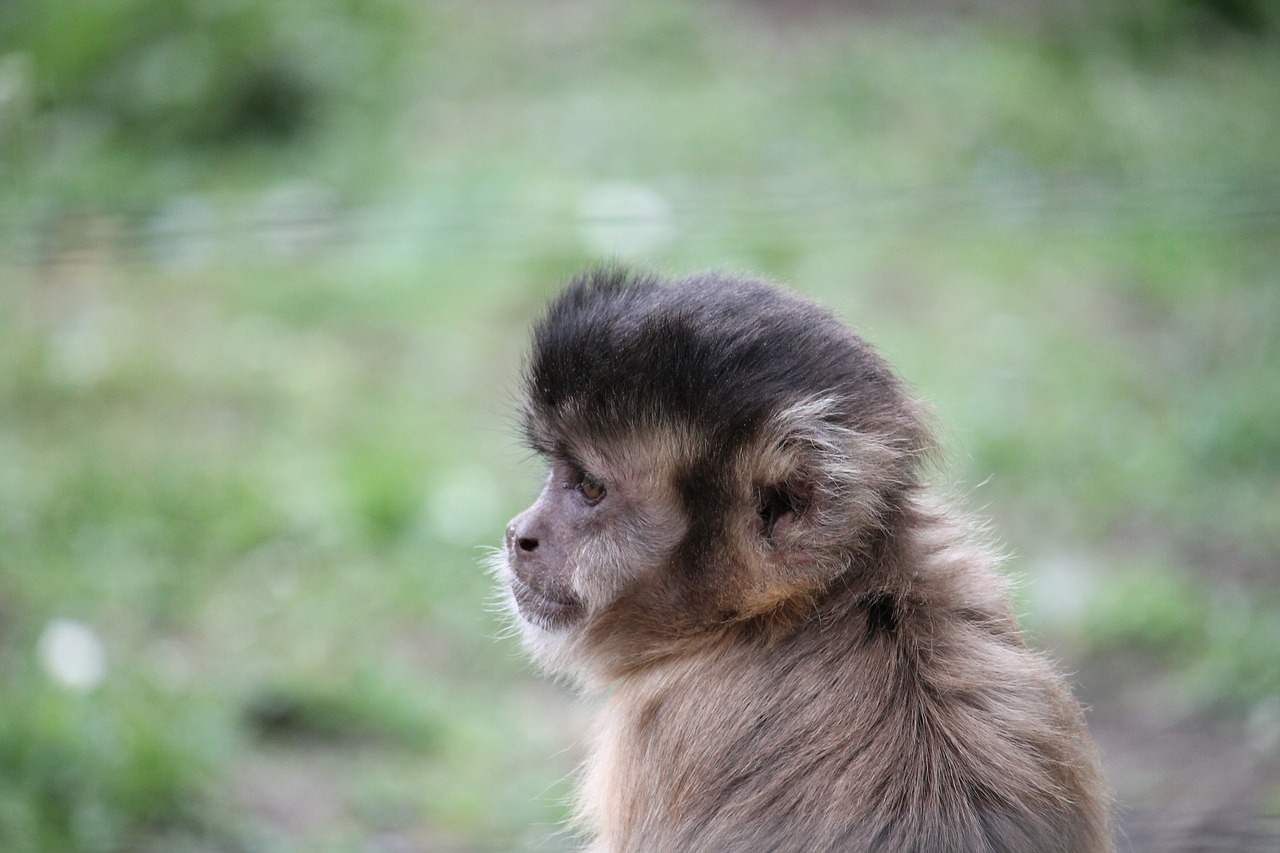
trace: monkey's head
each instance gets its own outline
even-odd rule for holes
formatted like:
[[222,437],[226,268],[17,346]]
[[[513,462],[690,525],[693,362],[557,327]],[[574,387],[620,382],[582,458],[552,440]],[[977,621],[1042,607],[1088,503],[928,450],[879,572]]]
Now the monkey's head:
[[549,462],[548,478],[536,501],[509,524],[498,566],[530,649],[543,663],[591,682],[605,681],[640,665],[707,644],[733,630],[775,632],[795,623],[837,582],[874,588],[876,558],[917,480],[917,464],[930,443],[919,406],[887,365],[855,334],[820,307],[761,282],[707,274],[669,283],[611,268],[580,275],[551,305],[536,328],[524,379],[524,428],[529,445]]

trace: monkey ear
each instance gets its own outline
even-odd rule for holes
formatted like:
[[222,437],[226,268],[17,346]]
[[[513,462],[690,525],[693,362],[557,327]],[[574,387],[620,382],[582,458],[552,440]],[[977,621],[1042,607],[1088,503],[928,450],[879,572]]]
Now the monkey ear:
[[889,439],[856,429],[843,421],[830,400],[821,399],[798,402],[777,412],[766,424],[755,460],[752,482],[756,483],[756,530],[767,541],[771,563],[785,574],[800,571],[813,578],[839,572],[847,562],[849,549],[882,525],[889,495],[911,477],[911,449],[894,445]]
[[810,501],[809,494],[811,490],[803,483],[782,482],[757,488],[756,521],[759,534],[772,544],[786,540],[790,529],[796,518],[804,513]]

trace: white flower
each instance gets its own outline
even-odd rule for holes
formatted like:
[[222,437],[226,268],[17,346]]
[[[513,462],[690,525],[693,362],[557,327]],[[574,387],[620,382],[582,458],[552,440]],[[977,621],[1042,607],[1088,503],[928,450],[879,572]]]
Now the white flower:
[[51,679],[67,690],[78,693],[89,693],[101,684],[106,674],[106,653],[100,638],[90,627],[78,621],[60,618],[49,621],[38,639],[36,650],[39,663]]

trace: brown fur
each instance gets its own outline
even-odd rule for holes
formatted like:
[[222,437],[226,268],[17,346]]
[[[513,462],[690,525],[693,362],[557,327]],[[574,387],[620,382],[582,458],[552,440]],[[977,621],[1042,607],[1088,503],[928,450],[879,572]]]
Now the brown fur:
[[580,822],[596,833],[596,851],[625,851],[1061,851],[1067,853],[1110,850],[1107,794],[1077,706],[1046,660],[1023,647],[991,556],[969,544],[967,534],[937,510],[914,507],[885,588],[860,591],[836,585],[793,633],[778,639],[779,627],[748,622],[726,628],[700,651],[622,676],[603,709],[582,783]]

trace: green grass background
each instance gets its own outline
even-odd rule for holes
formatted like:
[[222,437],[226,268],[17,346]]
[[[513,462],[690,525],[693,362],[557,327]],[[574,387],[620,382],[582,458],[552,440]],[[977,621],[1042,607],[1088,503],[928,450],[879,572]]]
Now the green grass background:
[[[17,0],[0,6],[0,849],[16,851],[358,851],[554,849],[587,707],[530,674],[496,612],[479,559],[536,489],[540,470],[517,445],[509,414],[527,326],[546,297],[580,266],[613,256],[673,273],[715,267],[766,274],[830,305],[880,347],[935,409],[949,455],[937,478],[995,524],[1032,633],[1070,667],[1099,714],[1182,720],[1243,733],[1275,767],[1280,711],[1280,18],[1268,1],[939,5],[909,15],[872,3],[498,3]],[[105,680],[87,694],[63,689],[39,664],[37,641],[52,619],[77,619],[98,635],[108,656]],[[1113,777],[1127,802],[1154,802],[1158,784],[1120,768]],[[1280,782],[1251,786],[1247,807],[1280,812]]]

